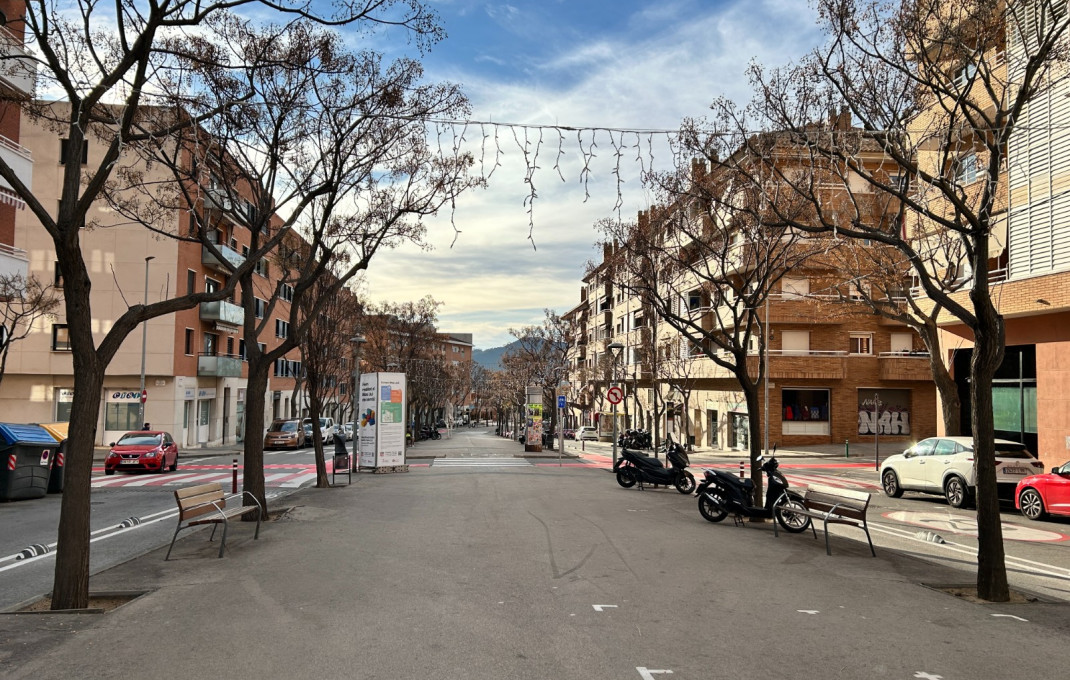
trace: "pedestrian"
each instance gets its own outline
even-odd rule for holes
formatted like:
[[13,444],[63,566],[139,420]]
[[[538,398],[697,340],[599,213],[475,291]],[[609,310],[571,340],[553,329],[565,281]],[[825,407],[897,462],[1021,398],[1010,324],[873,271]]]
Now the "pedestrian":
[[151,427],[149,422],[145,422],[142,429],[143,431],[147,431],[151,430]]

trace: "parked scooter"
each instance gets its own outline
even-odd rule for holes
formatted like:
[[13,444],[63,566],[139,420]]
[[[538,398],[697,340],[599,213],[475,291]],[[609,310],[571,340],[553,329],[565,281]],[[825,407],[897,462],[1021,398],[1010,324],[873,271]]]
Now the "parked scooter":
[[789,489],[789,484],[784,476],[778,470],[779,464],[774,456],[763,462],[764,457],[758,459],[762,463],[761,470],[767,475],[765,505],[753,506],[753,483],[750,478],[740,479],[731,473],[717,470],[707,470],[697,493],[700,514],[709,522],[720,522],[731,513],[738,524],[744,517],[769,519],[774,517],[780,526],[790,533],[804,532],[811,524],[810,517],[791,512],[792,508],[803,508],[802,497]]
[[618,445],[625,448],[634,449],[647,449],[651,448],[651,434],[642,429],[628,429],[618,436]]
[[618,484],[623,487],[630,488],[638,483],[641,490],[645,484],[656,484],[673,485],[681,494],[690,494],[696,489],[696,481],[693,475],[685,469],[689,466],[689,459],[682,446],[671,440],[665,454],[671,467],[665,467],[661,460],[623,447],[621,457],[613,467]]

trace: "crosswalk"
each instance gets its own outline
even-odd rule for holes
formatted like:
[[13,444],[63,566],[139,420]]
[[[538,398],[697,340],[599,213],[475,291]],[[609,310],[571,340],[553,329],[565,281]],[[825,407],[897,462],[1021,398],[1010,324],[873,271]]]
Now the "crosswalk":
[[432,467],[531,467],[531,463],[524,458],[502,457],[465,457],[461,458],[435,458]]
[[[136,474],[132,475],[118,474],[111,476],[94,476],[90,484],[94,488],[102,488],[175,487],[196,484],[218,482],[228,488],[233,479],[233,470],[228,466],[206,466],[201,469],[192,469],[164,474]],[[316,476],[315,465],[284,465],[282,466],[265,466],[265,486],[277,488],[298,488],[315,482]],[[242,483],[242,475],[239,470],[238,481],[240,487]]]

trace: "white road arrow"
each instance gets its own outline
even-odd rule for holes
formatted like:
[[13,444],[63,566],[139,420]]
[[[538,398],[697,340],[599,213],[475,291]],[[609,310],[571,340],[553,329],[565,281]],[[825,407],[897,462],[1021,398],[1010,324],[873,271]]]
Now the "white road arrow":
[[597,612],[603,612],[607,608],[617,608],[617,605],[605,605],[595,604],[591,606]]
[[806,614],[815,615],[820,613],[819,610],[797,610],[798,613],[802,613]]
[[656,674],[672,674],[673,670],[660,670],[648,669],[644,667],[636,667],[636,669],[644,680],[654,680],[653,676]]

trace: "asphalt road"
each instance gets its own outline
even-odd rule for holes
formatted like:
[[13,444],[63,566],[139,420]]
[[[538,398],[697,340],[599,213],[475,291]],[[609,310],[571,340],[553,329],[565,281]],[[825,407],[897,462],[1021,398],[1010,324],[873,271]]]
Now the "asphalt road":
[[[493,436],[475,433],[433,443],[437,458],[407,474],[363,475],[348,489],[302,491],[284,501],[294,506],[289,521],[268,525],[260,542],[237,543],[225,560],[214,560],[196,535],[181,544],[183,559],[164,567],[159,551],[93,577],[97,585],[153,588],[155,592],[69,634],[17,627],[10,635],[67,635],[49,641],[47,660],[13,653],[13,677],[207,677],[221,673],[240,678],[580,678],[586,679],[721,678],[764,680],[771,677],[976,679],[1063,677],[1070,625],[1066,603],[1049,600],[1009,605],[978,605],[925,586],[970,582],[970,560],[962,555],[935,559],[959,566],[955,570],[933,562],[934,544],[908,541],[898,550],[891,534],[875,533],[878,557],[872,559],[864,543],[835,537],[832,558],[810,534],[774,536],[770,525],[705,522],[694,499],[669,490],[622,489],[599,467],[556,466],[552,460],[518,460]],[[172,640],[147,652],[92,642],[107,639]],[[919,497],[905,506],[941,507]]]

